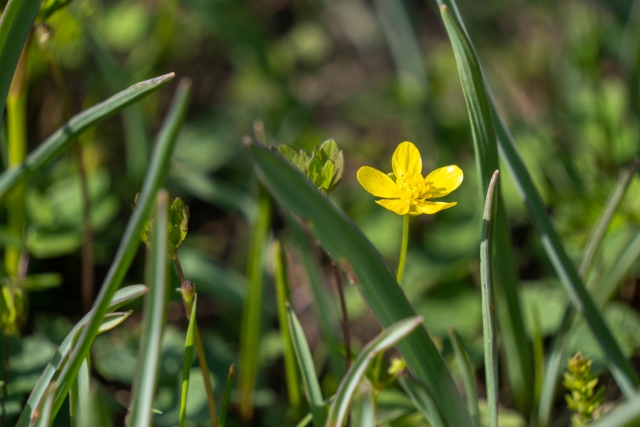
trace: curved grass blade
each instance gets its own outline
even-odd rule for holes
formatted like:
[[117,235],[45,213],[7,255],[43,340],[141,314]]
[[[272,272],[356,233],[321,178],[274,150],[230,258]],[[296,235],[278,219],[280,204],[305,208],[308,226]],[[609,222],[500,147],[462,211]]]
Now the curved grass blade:
[[588,425],[591,427],[628,427],[635,426],[638,424],[632,422],[640,420],[640,394],[637,394],[618,406],[610,413]]
[[323,427],[325,419],[324,403],[312,357],[304,332],[293,310],[287,302],[287,317],[292,341],[301,375],[303,388],[309,405],[313,420],[314,427]]
[[167,205],[168,201],[168,195],[166,191],[160,191],[157,195],[151,242],[151,252],[147,259],[147,269],[146,276],[150,291],[145,301],[141,338],[135,377],[133,381],[130,411],[129,425],[145,427],[152,425],[152,408],[157,382],[158,369],[160,362],[162,338],[165,323],[169,280],[168,280],[167,257],[168,235],[167,227],[168,219]]
[[[506,214],[500,189],[496,194],[497,211],[494,220],[496,229],[495,254],[502,261],[496,265],[496,296],[499,302],[499,317],[506,355],[507,376],[514,391],[514,395],[517,405],[522,412],[528,413],[532,405],[533,385],[531,349],[526,337],[520,302],[517,292],[517,280],[513,266],[511,243]],[[481,198],[487,193],[493,173],[498,169],[499,163],[496,134],[488,97],[485,89],[482,71],[473,47],[465,32],[445,5],[441,10],[443,20],[453,47],[462,87],[468,109],[481,188]]]
[[253,416],[254,405],[253,401],[257,376],[261,318],[263,290],[265,254],[271,225],[271,201],[266,191],[260,186],[258,211],[253,228],[247,266],[247,276],[249,280],[249,287],[243,307],[240,344],[240,358],[239,387],[240,397],[239,410],[242,417],[247,420]]
[[605,203],[603,211],[597,221],[593,231],[586,244],[582,259],[578,269],[578,273],[583,280],[586,279],[586,275],[599,248],[606,231],[616,210],[621,202],[626,190],[637,170],[640,158],[636,157],[628,168],[620,177],[614,189]]
[[299,375],[297,370],[295,356],[287,319],[287,312],[286,303],[289,298],[289,287],[287,273],[287,265],[284,251],[280,240],[276,240],[273,245],[273,249],[277,307],[279,324],[284,348],[283,353],[285,372],[285,377],[290,407],[297,408],[300,403]]
[[[608,366],[618,385],[625,395],[632,396],[640,382],[635,371],[625,357],[587,291],[579,276],[575,267],[569,258],[556,231],[545,209],[541,198],[518,152],[512,137],[495,109],[495,105],[492,101],[490,104],[495,121],[498,140],[503,156],[536,227],[541,236],[542,245],[576,309],[584,316],[586,321],[607,357]],[[453,20],[453,16],[448,11],[442,14]]]
[[400,376],[398,380],[403,389],[411,399],[417,408],[422,414],[428,422],[431,427],[446,427],[441,417],[433,399],[429,392],[422,383],[412,378]]
[[496,190],[499,173],[497,169],[489,185],[484,208],[480,250],[481,285],[482,305],[483,332],[485,367],[485,377],[487,386],[487,398],[489,414],[489,427],[498,427],[498,393],[499,385],[498,381],[497,338],[495,327],[495,308],[493,278],[493,243],[495,232]]
[[71,425],[74,427],[83,427],[82,421],[86,416],[87,411],[91,410],[90,377],[90,362],[89,357],[86,357],[83,362],[69,393],[69,400],[71,420]]
[[[45,368],[40,378],[34,387],[17,422],[16,427],[28,427],[35,410],[40,404],[45,392],[55,375],[61,368],[66,361],[73,342],[79,332],[87,322],[92,313],[91,310],[78,322],[65,338],[48,364]],[[108,308],[108,311],[112,311],[144,295],[148,291],[145,285],[131,285],[117,291],[114,295]],[[100,334],[106,324],[117,326],[112,323],[113,319],[108,313],[99,329]],[[118,324],[125,320],[131,313],[129,310],[124,317],[122,312],[117,317],[120,321]]]
[[52,382],[47,388],[43,396],[41,403],[38,408],[37,413],[37,417],[34,417],[33,427],[48,427],[52,424],[54,416],[53,409],[54,399],[57,388],[56,384]]
[[0,106],[0,119],[3,115],[5,104],[11,82],[21,53],[26,40],[31,29],[32,24],[39,9],[41,0],[9,0],[5,7],[0,20],[0,65]]
[[225,393],[220,411],[219,422],[220,427],[224,427],[226,422],[227,414],[233,388],[233,384],[235,379],[235,373],[236,369],[235,364],[231,364],[228,372]]
[[481,427],[480,414],[478,403],[478,393],[474,370],[469,357],[465,349],[461,339],[455,329],[451,328],[448,331],[454,352],[458,361],[461,371],[466,394],[468,408],[475,427]]
[[[184,427],[186,420],[186,413],[189,384],[190,372],[193,362],[194,344],[194,340],[196,320],[196,315],[197,293],[194,297],[192,306],[190,319],[185,342],[185,349],[183,362],[182,381],[182,386],[180,406],[180,427]],[[132,425],[137,426],[137,423]]]
[[129,105],[156,91],[173,79],[175,73],[171,73],[136,84],[100,103],[76,115],[55,132],[36,149],[30,153],[22,164],[7,170],[0,177],[0,199],[13,187],[31,176],[54,159],[73,144],[82,133],[90,127],[97,124],[113,115]]
[[99,325],[107,310],[110,299],[122,281],[135,255],[141,240],[140,236],[143,228],[156,195],[167,173],[169,162],[176,138],[187,109],[190,89],[190,82],[182,80],[178,88],[170,110],[161,129],[139,199],[135,210],[129,222],[115,258],[109,270],[98,295],[92,313],[76,347],[69,357],[69,361],[63,369],[58,380],[59,388],[54,407],[54,412],[59,409],[84,357],[88,354],[97,332]]
[[359,383],[364,376],[367,370],[375,356],[391,348],[406,337],[423,323],[423,319],[421,316],[414,316],[398,322],[385,329],[373,339],[364,347],[343,378],[337,390],[333,401],[330,407],[325,427],[341,427],[347,418],[348,410]]
[[[319,192],[309,181],[277,154],[262,146],[247,141],[259,177],[282,206],[307,223],[310,230],[335,261],[345,269],[351,281],[358,286],[363,297],[383,327],[387,327],[398,321],[416,315],[414,310],[380,254],[348,217]],[[451,426],[468,426],[472,425],[467,409],[441,356],[425,329],[421,327],[401,342],[398,346],[413,373],[425,383],[438,406],[446,423]]]
[[353,423],[353,427],[369,427],[377,425],[375,411],[375,400],[373,394],[373,387],[370,382],[365,380],[362,383],[360,387],[360,396],[354,404],[355,422]]

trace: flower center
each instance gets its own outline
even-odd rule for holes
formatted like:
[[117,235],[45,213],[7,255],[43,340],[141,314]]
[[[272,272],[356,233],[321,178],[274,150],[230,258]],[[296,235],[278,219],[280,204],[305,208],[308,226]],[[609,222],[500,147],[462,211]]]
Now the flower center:
[[405,198],[411,200],[419,198],[422,193],[426,190],[426,186],[423,177],[419,174],[415,174],[408,172],[403,175],[397,178],[396,183],[399,188],[404,194]]

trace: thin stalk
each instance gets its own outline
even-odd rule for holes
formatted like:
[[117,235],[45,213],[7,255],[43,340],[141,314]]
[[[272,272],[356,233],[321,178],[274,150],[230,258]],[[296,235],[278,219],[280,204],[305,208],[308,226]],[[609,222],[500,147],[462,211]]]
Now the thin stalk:
[[224,427],[226,422],[226,418],[227,414],[235,377],[235,364],[231,364],[228,373],[225,394],[224,396],[219,419],[220,423],[220,427]]
[[194,337],[195,335],[197,295],[189,296],[190,302],[185,304],[190,312],[189,319],[189,325],[186,336],[185,348],[183,364],[181,395],[179,421],[179,426],[184,427],[186,422],[186,411],[191,367],[193,359],[193,353]]
[[[214,395],[210,379],[209,371],[203,344],[197,323],[197,322],[194,318],[194,341],[197,355],[203,377],[207,398],[207,404],[211,420],[212,427],[218,427],[218,421]],[[184,285],[186,281],[179,259],[175,252],[172,257],[178,273],[181,285]],[[183,302],[185,309],[186,316],[189,320],[191,317],[191,309],[192,305],[189,297],[185,297],[185,293],[183,293]]]
[[346,362],[345,360],[346,371],[351,367],[351,335],[349,321],[344,292],[343,284],[340,272],[334,261],[332,261],[332,268],[339,295],[343,324],[343,334],[345,343],[346,355],[345,354]]
[[396,278],[399,286],[401,285],[404,273],[408,244],[408,238],[409,224],[410,214],[405,214],[403,221],[403,230],[401,248],[398,268]]
[[3,390],[2,403],[2,414],[1,423],[2,427],[6,426],[6,401],[8,397],[8,388],[10,376],[10,366],[11,344],[11,334],[5,334],[5,350],[6,354],[5,365],[5,370]]

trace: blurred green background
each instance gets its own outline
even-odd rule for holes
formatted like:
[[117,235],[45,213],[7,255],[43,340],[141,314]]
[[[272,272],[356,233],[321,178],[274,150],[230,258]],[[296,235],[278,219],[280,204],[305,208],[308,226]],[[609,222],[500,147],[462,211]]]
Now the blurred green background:
[[[179,253],[186,277],[196,284],[199,294],[198,316],[218,397],[222,393],[229,363],[237,362],[249,232],[256,211],[257,185],[241,136],[252,133],[255,119],[264,122],[267,144],[283,143],[309,149],[332,137],[345,152],[345,176],[330,198],[354,220],[395,269],[400,244],[402,219],[377,205],[355,180],[356,169],[366,164],[390,172],[392,152],[400,141],[413,141],[423,154],[424,172],[453,163],[465,170],[464,184],[446,200],[459,202],[455,208],[412,220],[405,290],[432,335],[441,342],[446,360],[452,354],[446,338],[447,327],[455,325],[480,366],[482,348],[478,261],[481,209],[468,116],[453,54],[434,2],[378,0],[180,0],[73,0],[33,34],[53,52],[70,89],[75,109],[85,108],[136,82],[170,72],[193,79],[193,100],[173,158],[167,188],[191,206],[190,232]],[[619,174],[640,150],[640,101],[636,66],[640,39],[640,2],[631,0],[485,1],[460,0],[459,5],[497,101],[570,254],[576,260]],[[8,414],[16,414],[45,364],[70,327],[84,314],[80,298],[81,220],[80,186],[70,153],[30,180],[27,191],[29,274],[51,273],[29,297],[29,313],[22,339],[13,338]],[[96,282],[101,283],[117,247],[143,177],[154,139],[175,87],[175,83],[83,136],[93,211]],[[508,173],[502,175],[526,319],[538,310],[543,334],[548,337],[558,328],[566,300]],[[270,260],[267,264],[255,421],[243,422],[232,407],[230,425],[291,426],[302,414],[288,411]],[[139,307],[126,324],[98,338],[92,352],[92,369],[106,410],[122,426],[137,353],[141,319]],[[305,328],[327,390],[334,390],[339,379],[328,367],[308,277],[294,239],[276,208],[274,227],[287,243],[293,304]],[[63,103],[36,43],[32,43],[29,58],[28,135],[31,150],[63,123]],[[157,402],[156,426],[176,425],[185,325],[179,294],[171,295]],[[635,178],[615,218],[588,281],[598,280],[640,227],[640,182]],[[629,355],[640,347],[640,295],[635,267],[616,300],[605,308],[605,316]],[[354,287],[347,287],[347,300],[357,348],[380,330]],[[202,377],[192,372],[188,419],[195,425],[204,425],[207,415]],[[573,334],[569,347],[585,351],[601,367],[599,350],[585,328]],[[124,282],[141,283],[143,279],[143,248]],[[337,314],[337,298],[327,262],[321,266]],[[63,408],[55,425],[69,424]],[[502,390],[501,402],[509,407],[509,390]],[[336,335],[340,336],[337,316],[333,317]]]

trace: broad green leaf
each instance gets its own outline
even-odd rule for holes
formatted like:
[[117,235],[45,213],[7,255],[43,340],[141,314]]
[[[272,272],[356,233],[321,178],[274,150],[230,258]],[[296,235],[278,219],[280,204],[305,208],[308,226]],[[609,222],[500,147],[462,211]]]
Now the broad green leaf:
[[[515,272],[506,213],[500,189],[496,196],[497,210],[495,218],[496,235],[495,244],[495,255],[502,261],[496,265],[496,298],[498,302],[498,314],[506,356],[507,377],[513,389],[516,402],[520,410],[527,413],[532,405],[532,387],[533,383],[531,350],[525,334],[524,323],[517,291],[517,280]],[[482,71],[473,47],[464,30],[452,15],[447,7],[442,7],[441,12],[453,49],[468,110],[474,144],[476,162],[482,198],[486,195],[493,173],[499,168],[498,150],[496,142],[496,134],[488,97],[485,89]]]
[[49,163],[68,148],[83,132],[113,115],[129,105],[149,95],[165,85],[174,78],[174,73],[165,75],[136,84],[104,101],[76,115],[56,131],[32,152],[27,157],[23,163],[4,172],[0,177],[0,199],[4,196],[11,188],[30,177]]
[[[347,273],[350,279],[360,290],[362,295],[383,327],[387,327],[398,321],[416,314],[382,257],[349,218],[283,159],[264,147],[247,141],[259,176],[282,206],[307,223],[308,227],[329,254]],[[441,356],[425,329],[421,327],[398,345],[413,373],[427,386],[441,411],[444,420],[451,426],[471,426],[472,422],[465,405]]]
[[0,119],[3,115],[4,109],[7,96],[15,70],[19,58],[35,17],[40,6],[41,0],[9,0],[5,7],[0,20],[0,65],[0,107]]
[[136,253],[141,241],[140,236],[158,191],[167,173],[170,159],[176,138],[187,109],[190,90],[190,82],[182,80],[178,88],[173,103],[160,131],[145,179],[138,204],[128,224],[114,260],[101,287],[91,315],[77,345],[71,354],[67,363],[58,377],[59,386],[54,407],[55,411],[59,410],[84,357],[88,354],[103,318],[107,311],[110,299],[123,279]]
[[287,316],[291,338],[296,356],[302,379],[302,384],[310,409],[315,427],[324,427],[325,413],[322,394],[320,388],[311,353],[303,330],[292,308],[287,303]]
[[[185,340],[183,366],[182,377],[181,397],[180,404],[180,427],[184,427],[186,420],[187,401],[191,366],[193,364],[194,342],[194,338],[196,326],[196,317],[197,293],[194,297],[186,336]],[[132,424],[136,426],[139,424]]]
[[498,374],[497,337],[495,323],[495,307],[493,269],[494,254],[493,249],[495,233],[496,194],[499,172],[496,170],[489,185],[484,210],[481,236],[480,255],[482,308],[485,375],[489,412],[489,427],[498,427],[498,393],[499,389]]
[[474,369],[470,361],[468,354],[465,349],[461,339],[455,329],[450,328],[448,332],[453,349],[459,364],[463,379],[468,408],[475,427],[481,427],[480,419],[480,415],[478,403],[478,392]]
[[[92,310],[80,320],[68,334],[49,363],[44,370],[36,385],[33,389],[17,422],[16,427],[28,427],[34,411],[39,405],[46,390],[54,376],[66,362],[69,353],[73,342],[78,333],[87,322],[92,313]],[[113,311],[145,294],[148,289],[143,285],[132,285],[121,289],[116,292],[111,300],[108,311]],[[112,321],[109,315],[105,315],[106,319],[102,323],[100,327]]]
[[358,386],[359,382],[361,381],[375,356],[393,347],[400,341],[407,337],[412,332],[422,324],[423,320],[421,316],[414,316],[398,322],[385,329],[373,339],[364,347],[343,378],[337,390],[333,401],[330,407],[325,427],[342,427],[347,417],[349,408]]
[[446,427],[441,417],[433,399],[426,387],[420,382],[412,378],[400,376],[398,380],[403,389],[411,399],[415,405],[432,427]]
[[151,240],[151,252],[147,259],[147,267],[146,278],[150,291],[145,299],[143,321],[137,367],[132,389],[129,426],[152,426],[152,407],[156,389],[158,370],[160,362],[162,339],[166,316],[168,291],[169,282],[167,265],[168,233],[168,212],[167,207],[169,196],[166,191],[160,191],[157,195],[156,209],[154,213]]

